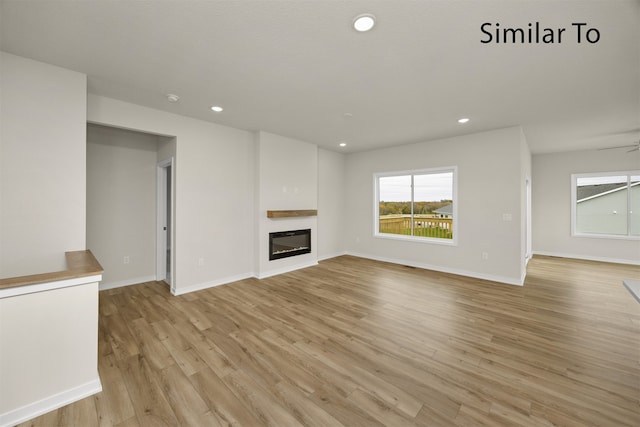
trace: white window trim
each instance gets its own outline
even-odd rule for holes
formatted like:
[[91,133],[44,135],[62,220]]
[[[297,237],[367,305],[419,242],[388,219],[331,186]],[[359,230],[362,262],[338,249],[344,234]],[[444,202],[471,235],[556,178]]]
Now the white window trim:
[[[373,199],[374,203],[373,209],[374,213],[373,230],[373,234],[374,238],[404,241],[451,246],[458,246],[459,225],[457,187],[458,166],[450,166],[448,167],[443,167],[420,169],[399,171],[383,172],[373,174],[374,188],[374,195]],[[379,178],[384,177],[407,175],[433,174],[453,171],[452,191],[453,205],[452,215],[453,219],[453,239],[434,238],[414,236],[405,236],[379,232]]]
[[[629,219],[627,221],[628,227],[628,234],[624,235],[587,233],[581,233],[576,230],[577,226],[576,221],[577,209],[577,179],[580,178],[601,177],[616,176],[627,176],[628,181],[631,175],[640,175],[640,170],[633,170],[629,171],[621,171],[607,172],[571,174],[571,237],[605,239],[628,240],[640,240],[640,236],[631,235],[629,229]],[[627,209],[629,209],[629,202],[630,192],[629,192],[627,204]],[[627,217],[629,218],[629,211],[627,211]]]

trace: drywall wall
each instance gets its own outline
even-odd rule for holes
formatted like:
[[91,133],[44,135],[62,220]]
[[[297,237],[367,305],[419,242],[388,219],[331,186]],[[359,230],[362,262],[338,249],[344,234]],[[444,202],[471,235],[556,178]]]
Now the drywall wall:
[[86,94],[86,75],[2,52],[0,52],[0,82],[2,97],[0,103],[0,277],[8,277],[63,270],[63,252],[85,249],[85,208]]
[[155,134],[165,137],[175,137],[175,271],[173,291],[178,294],[232,281],[253,275],[254,217],[254,167],[253,158],[254,142],[252,133],[95,95],[89,93],[87,114],[89,122]]
[[11,426],[83,398],[102,390],[97,366],[98,352],[98,282],[86,282],[81,278],[58,282],[54,285],[63,287],[0,299],[0,426]]
[[640,239],[631,240],[589,237],[571,237],[571,174],[583,173],[627,171],[640,169],[640,152],[628,153],[624,150],[595,150],[533,155],[533,253],[548,255],[628,263],[640,264]]
[[[257,230],[254,242],[257,247],[256,273],[258,277],[266,277],[317,263],[317,217],[279,218],[267,218],[266,214],[267,210],[302,210],[318,208],[318,149],[316,145],[265,132],[257,132],[255,139],[255,145],[257,184]],[[311,253],[292,257],[269,261],[269,232],[311,229]]]
[[346,249],[344,244],[345,204],[344,196],[345,180],[345,154],[322,149],[318,149],[318,156],[318,243],[318,259],[325,259],[344,254]]
[[99,260],[104,269],[102,288],[139,283],[156,279],[156,172],[158,152],[158,136],[91,124],[87,128],[87,246]]
[[[521,284],[524,271],[521,221],[523,177],[526,157],[521,151],[525,148],[521,128],[516,127],[506,129],[346,155],[346,202],[347,224],[344,232],[348,252],[362,256],[515,284]],[[374,238],[374,173],[402,171],[449,166],[458,166],[458,216],[453,227],[458,234],[457,246]],[[511,214],[512,221],[505,221],[503,214]],[[482,259],[482,252],[488,253],[488,259]]]

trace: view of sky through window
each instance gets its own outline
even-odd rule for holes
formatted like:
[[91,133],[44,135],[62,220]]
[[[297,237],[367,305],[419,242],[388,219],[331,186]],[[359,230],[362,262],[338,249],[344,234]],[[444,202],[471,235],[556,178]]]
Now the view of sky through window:
[[[442,173],[433,173],[414,176],[414,201],[430,201],[453,200],[453,173],[448,172]],[[411,201],[411,175],[380,177],[379,182],[380,195],[378,200],[388,202],[400,202]]]

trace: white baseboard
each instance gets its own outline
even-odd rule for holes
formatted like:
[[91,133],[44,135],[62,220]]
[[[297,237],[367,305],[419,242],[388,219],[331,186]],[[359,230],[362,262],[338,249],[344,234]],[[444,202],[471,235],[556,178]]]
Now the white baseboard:
[[[231,276],[176,289],[171,286],[171,293],[176,296],[185,294],[238,281],[250,278],[256,278],[261,279],[317,265],[318,261],[304,263],[285,267],[269,271],[262,274],[257,274],[252,272]],[[100,290],[104,290],[141,283],[152,281],[156,280],[155,276],[150,276],[139,278],[123,281],[100,284]],[[333,255],[335,256],[344,255],[344,253]]]
[[0,427],[6,427],[15,425],[29,420],[46,413],[87,397],[102,391],[102,386],[99,377],[94,380],[35,402],[7,412],[0,415]]
[[548,256],[555,257],[575,259],[601,262],[621,264],[636,265],[640,265],[640,260],[636,260],[622,259],[603,257],[593,256],[574,254],[553,252],[541,251],[534,251],[534,255]]
[[318,265],[317,261],[314,261],[290,266],[268,271],[262,274],[257,274],[253,272],[227,277],[182,288],[176,289],[171,291],[173,295],[177,296],[209,288],[227,284],[251,278],[264,279],[273,276],[313,266]]
[[340,256],[347,255],[347,252],[345,251],[341,251],[343,252],[334,253],[326,255],[320,256],[318,257],[318,261],[322,261]]
[[255,275],[255,277],[259,279],[263,279],[277,275],[287,273],[293,271],[318,265],[318,262],[314,260],[309,262],[289,266],[267,271],[267,272]]
[[99,289],[100,291],[122,287],[153,281],[156,281],[156,275],[151,275],[153,276],[148,276],[140,277],[118,281],[99,283]]
[[354,252],[347,252],[348,255],[369,259],[386,262],[429,270],[452,274],[479,279],[519,286],[523,286],[525,274],[520,278],[515,278],[503,276],[493,275],[452,268],[444,267],[404,260],[375,256],[367,254]]
[[249,278],[256,277],[254,273],[252,272],[227,277],[215,280],[193,285],[186,287],[176,289],[172,289],[172,294],[176,296],[185,294],[209,288],[226,284],[242,280]]

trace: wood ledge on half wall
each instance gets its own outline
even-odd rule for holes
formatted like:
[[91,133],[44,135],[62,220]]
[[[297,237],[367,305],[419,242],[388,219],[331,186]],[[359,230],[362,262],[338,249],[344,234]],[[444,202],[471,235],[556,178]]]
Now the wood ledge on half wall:
[[267,210],[267,218],[281,218],[296,217],[300,217],[317,216],[317,210]]
[[65,252],[65,257],[67,269],[62,271],[47,273],[0,279],[0,289],[29,285],[75,278],[92,276],[104,273],[103,269],[90,250]]

